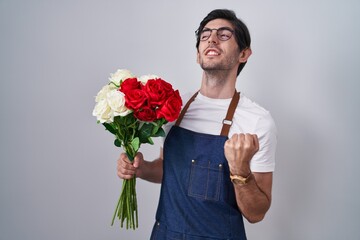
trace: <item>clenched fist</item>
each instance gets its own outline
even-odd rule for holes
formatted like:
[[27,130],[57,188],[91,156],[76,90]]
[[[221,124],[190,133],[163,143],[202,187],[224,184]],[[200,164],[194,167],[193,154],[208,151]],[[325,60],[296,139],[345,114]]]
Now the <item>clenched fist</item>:
[[135,157],[133,162],[130,161],[125,153],[121,153],[121,154],[117,162],[117,174],[120,178],[125,179],[129,179],[133,178],[135,174],[139,174],[140,168],[144,161],[143,156],[141,152],[138,152]]
[[225,142],[224,147],[224,153],[229,165],[230,172],[235,175],[248,176],[250,172],[250,162],[255,153],[259,150],[259,142],[256,134],[244,134],[235,134],[229,139]]

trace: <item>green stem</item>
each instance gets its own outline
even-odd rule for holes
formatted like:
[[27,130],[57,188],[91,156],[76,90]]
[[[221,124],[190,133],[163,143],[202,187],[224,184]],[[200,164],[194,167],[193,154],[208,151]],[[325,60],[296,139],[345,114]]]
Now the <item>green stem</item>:
[[[136,175],[131,179],[127,179],[123,180],[122,191],[115,210],[112,221],[113,226],[116,215],[120,221],[120,226],[122,229],[125,219],[126,221],[126,228],[128,229],[129,227],[134,229],[138,228],[138,216],[137,207],[136,186]],[[124,147],[130,161],[133,161],[134,157],[136,154],[131,145],[125,145]]]

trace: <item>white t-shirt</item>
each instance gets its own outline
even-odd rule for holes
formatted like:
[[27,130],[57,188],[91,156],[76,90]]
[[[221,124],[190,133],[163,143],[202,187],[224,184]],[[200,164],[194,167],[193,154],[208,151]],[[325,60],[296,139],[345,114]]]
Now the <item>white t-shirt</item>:
[[[229,132],[229,138],[235,133],[246,133],[257,134],[259,141],[259,150],[253,157],[250,163],[251,172],[273,172],[275,168],[275,153],[277,141],[276,137],[277,133],[275,124],[269,112],[251,100],[241,93],[239,102],[236,109],[233,119],[233,122]],[[231,99],[214,99],[206,97],[199,92],[199,93],[195,99],[190,105],[180,125],[182,127],[189,130],[201,133],[216,135],[220,135],[222,127],[222,122],[226,115]],[[183,104],[184,106],[193,94],[189,93],[182,96]],[[167,134],[171,127],[176,121],[164,125],[164,129]]]

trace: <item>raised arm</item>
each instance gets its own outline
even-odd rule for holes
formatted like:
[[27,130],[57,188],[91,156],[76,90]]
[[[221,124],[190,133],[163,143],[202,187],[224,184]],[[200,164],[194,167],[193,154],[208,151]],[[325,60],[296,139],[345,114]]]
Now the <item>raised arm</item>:
[[259,148],[259,142],[256,134],[235,134],[228,140],[227,140],[224,146],[225,154],[229,164],[230,172],[233,176],[240,176],[240,178],[247,178],[245,183],[234,181],[234,186],[237,204],[243,215],[250,223],[255,223],[261,221],[270,207],[271,203],[272,176],[272,172],[264,173],[252,173],[250,169],[250,161]]

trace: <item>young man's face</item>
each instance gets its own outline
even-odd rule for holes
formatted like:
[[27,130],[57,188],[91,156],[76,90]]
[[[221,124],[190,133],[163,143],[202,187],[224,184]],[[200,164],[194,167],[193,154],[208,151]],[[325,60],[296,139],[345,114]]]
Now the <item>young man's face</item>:
[[[231,37],[227,40],[223,40],[221,36],[217,36],[218,33],[222,33],[216,30],[212,30],[208,40],[202,40],[200,31],[200,41],[198,49],[197,57],[197,61],[204,71],[225,70],[237,70],[238,66],[242,61],[241,54],[238,46],[233,32]],[[222,19],[214,19],[206,24],[203,30],[210,29],[222,29],[226,28],[234,31],[234,28],[231,23],[226,20]]]

